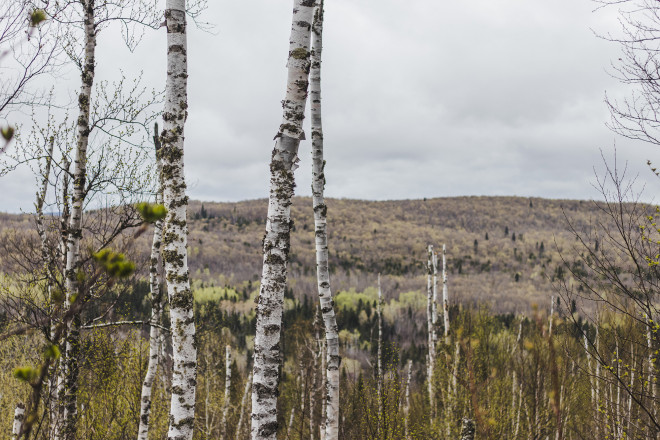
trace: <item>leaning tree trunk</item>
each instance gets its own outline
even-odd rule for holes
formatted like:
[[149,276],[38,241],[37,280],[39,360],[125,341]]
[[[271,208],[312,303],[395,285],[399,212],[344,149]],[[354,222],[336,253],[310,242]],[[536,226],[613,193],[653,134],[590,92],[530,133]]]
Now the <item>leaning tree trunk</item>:
[[231,346],[226,344],[225,374],[225,389],[223,407],[222,432],[222,439],[227,439],[227,419],[229,408],[230,399],[231,379]]
[[[95,0],[87,0],[82,2],[84,13],[84,35],[85,40],[84,57],[81,80],[81,88],[78,99],[79,109],[76,154],[74,165],[72,205],[69,224],[67,230],[66,264],[65,271],[65,284],[66,296],[65,307],[70,307],[79,293],[78,272],[80,268],[80,241],[82,237],[82,220],[84,200],[86,192],[86,175],[87,151],[90,129],[89,123],[90,117],[90,105],[95,69],[95,50],[96,44],[95,13]],[[67,440],[76,438],[77,416],[77,398],[79,367],[78,362],[80,347],[80,314],[76,312],[66,324],[65,358],[62,360],[65,368],[64,393],[62,404],[64,409],[63,422],[63,436]]]
[[280,360],[280,340],[284,295],[287,279],[287,264],[289,257],[291,220],[290,209],[295,183],[294,172],[298,165],[299,159],[297,154],[300,140],[304,136],[302,128],[307,94],[310,63],[310,34],[315,2],[308,0],[294,0],[292,27],[289,46],[287,90],[283,105],[283,120],[278,131],[270,165],[271,177],[266,232],[263,242],[264,250],[262,277],[257,307],[257,317],[254,353],[252,402],[252,440],[275,439],[278,427],[277,416],[277,402]]
[[[160,287],[161,283],[160,273],[161,259],[160,255],[163,224],[161,219],[155,222],[150,259],[149,271],[150,275],[150,292],[152,311],[149,344],[149,358],[147,370],[141,391],[141,408],[137,440],[148,440],[150,410],[152,402],[151,398],[153,381],[157,371],[159,358],[160,330],[158,326],[162,320],[162,299],[163,295]],[[162,203],[162,186],[161,175],[162,169],[159,157],[160,143],[158,136],[158,127],[156,124],[154,139],[156,155],[158,182],[158,188],[156,196],[156,203]]]
[[432,245],[429,245],[428,250],[427,273],[428,271],[427,288],[427,323],[428,339],[427,380],[430,408],[430,416],[431,424],[433,424],[435,416],[435,401],[433,381],[435,361],[435,352],[433,320],[433,249]]
[[187,198],[183,167],[184,145],[184,126],[187,116],[187,45],[185,0],[166,0],[165,21],[167,29],[167,76],[163,117],[164,128],[161,134],[161,150],[164,202],[167,212],[165,219],[163,238],[163,257],[170,307],[173,355],[172,390],[168,439],[191,440],[193,435],[196,386],[196,361],[195,326],[193,316],[193,296],[190,288],[187,258]]
[[328,265],[327,208],[324,199],[325,176],[324,172],[325,164],[323,146],[323,137],[321,103],[321,88],[322,38],[324,11],[323,0],[320,0],[315,10],[312,31],[313,41],[311,55],[310,90],[310,107],[312,138],[312,171],[313,177],[312,184],[317,272],[317,281],[321,310],[325,328],[327,355],[325,389],[325,399],[322,399],[325,424],[321,426],[324,431],[322,438],[329,440],[337,440],[339,424],[339,367],[340,363],[338,329],[331,293]]

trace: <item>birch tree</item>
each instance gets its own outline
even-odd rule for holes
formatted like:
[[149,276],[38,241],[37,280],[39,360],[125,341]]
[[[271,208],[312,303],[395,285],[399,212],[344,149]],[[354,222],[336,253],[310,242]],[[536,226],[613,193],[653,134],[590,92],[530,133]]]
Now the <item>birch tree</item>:
[[161,152],[164,201],[167,212],[164,225],[163,242],[163,257],[170,309],[173,355],[172,392],[170,409],[169,440],[192,440],[195,414],[197,351],[195,341],[195,325],[193,315],[193,297],[189,281],[187,246],[187,210],[188,200],[183,167],[184,145],[184,126],[187,116],[187,55],[186,0],[166,0],[165,21],[167,32],[167,76],[163,116],[164,126],[161,135],[162,148]]
[[222,438],[225,439],[227,438],[227,419],[230,403],[231,377],[231,346],[226,344],[225,367],[225,386],[223,406],[222,431]]
[[276,439],[277,431],[277,401],[279,378],[280,346],[284,293],[287,280],[287,264],[289,256],[291,223],[290,208],[295,185],[294,172],[298,165],[298,149],[300,141],[304,136],[302,128],[308,88],[310,63],[310,38],[315,2],[308,0],[294,0],[293,16],[287,67],[288,71],[286,94],[283,102],[283,119],[275,138],[275,143],[270,166],[271,176],[266,231],[263,243],[264,256],[260,292],[258,299],[253,374],[252,407],[252,440]]
[[[162,320],[162,311],[163,311],[160,270],[161,266],[161,259],[160,255],[163,223],[160,219],[155,222],[151,250],[149,268],[149,279],[151,303],[152,309],[151,313],[149,345],[149,358],[147,370],[141,392],[141,409],[137,440],[148,440],[150,409],[151,411],[151,397],[153,381],[157,372],[160,350],[160,330],[158,326]],[[157,191],[156,200],[157,205],[162,202],[162,188],[161,175],[162,169],[158,157],[161,146],[158,136],[158,126],[155,125],[154,138],[159,186]]]
[[442,272],[443,294],[443,312],[444,332],[445,344],[449,344],[449,336],[450,328],[449,315],[448,294],[448,290],[446,256],[446,247],[443,243],[442,254]]
[[435,332],[433,324],[433,249],[432,245],[428,245],[427,274],[427,332],[428,346],[427,369],[427,383],[430,406],[431,422],[433,423],[435,416],[435,399],[433,382],[435,361],[435,351],[434,336]]
[[332,298],[330,283],[328,259],[327,208],[324,198],[324,189],[326,181],[323,142],[321,87],[322,39],[324,12],[324,0],[319,0],[315,8],[312,29],[312,39],[310,85],[310,108],[312,139],[312,187],[315,228],[316,261],[317,267],[317,279],[320,304],[325,330],[327,359],[325,363],[324,383],[325,397],[322,411],[325,415],[325,424],[321,427],[325,431],[323,438],[330,440],[337,440],[339,424],[339,369],[340,363],[338,329]]
[[377,426],[378,436],[380,436],[383,412],[383,398],[382,394],[383,382],[382,357],[382,295],[380,279],[380,274],[378,274],[378,299],[377,306],[378,328],[377,355],[377,397],[378,403]]

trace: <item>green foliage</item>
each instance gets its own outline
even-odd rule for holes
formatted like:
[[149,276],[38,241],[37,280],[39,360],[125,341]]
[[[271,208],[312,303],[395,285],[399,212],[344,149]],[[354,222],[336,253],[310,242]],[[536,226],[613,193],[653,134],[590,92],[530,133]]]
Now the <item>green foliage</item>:
[[27,367],[20,367],[13,370],[13,375],[15,378],[28,383],[33,383],[39,376],[39,370],[33,367],[25,366]]
[[54,344],[50,344],[45,348],[44,353],[44,358],[47,359],[51,360],[55,360],[59,359],[61,354],[60,350],[58,346]]
[[145,202],[141,202],[136,205],[136,209],[139,213],[145,222],[150,223],[154,223],[159,220],[164,219],[167,213],[167,210],[164,205],[160,204],[152,204]]
[[7,127],[0,129],[0,133],[5,140],[7,142],[11,141],[14,135],[15,131],[14,127],[10,126],[7,126]]
[[42,9],[36,9],[30,13],[30,25],[31,27],[35,27],[47,19],[46,12]]
[[98,252],[93,255],[94,260],[103,267],[110,277],[115,278],[125,278],[130,276],[134,272],[136,267],[134,263],[126,259],[123,253],[117,253],[107,248]]

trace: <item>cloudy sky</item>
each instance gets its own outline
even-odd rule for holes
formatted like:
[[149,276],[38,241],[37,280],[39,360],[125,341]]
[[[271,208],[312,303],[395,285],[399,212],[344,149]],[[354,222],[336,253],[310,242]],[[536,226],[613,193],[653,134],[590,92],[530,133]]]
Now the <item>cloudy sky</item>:
[[[594,168],[602,169],[601,151],[612,161],[615,144],[618,156],[651,194],[659,184],[646,167],[646,160],[660,157],[655,147],[618,138],[604,126],[609,116],[603,101],[605,93],[622,97],[627,92],[606,72],[611,60],[618,59],[618,47],[593,35],[618,30],[617,11],[613,8],[593,12],[596,5],[589,0],[477,0],[469,2],[440,2],[428,0],[326,0],[322,78],[327,187],[328,197],[391,199],[470,195],[507,195],[591,199],[599,197],[593,188]],[[203,19],[216,25],[212,33],[189,27],[189,118],[186,126],[185,167],[192,199],[231,201],[266,197],[272,139],[280,123],[292,0],[227,1],[212,0]],[[120,67],[130,76],[143,70],[145,79],[156,89],[165,86],[165,30],[148,33],[133,55],[123,49],[113,29],[103,32],[97,51],[97,71],[102,78],[115,78]],[[34,193],[33,178],[24,170],[0,179],[2,211],[30,210]],[[310,141],[301,144],[297,194],[309,196],[311,180]],[[70,70],[71,85],[76,83],[76,71]]]

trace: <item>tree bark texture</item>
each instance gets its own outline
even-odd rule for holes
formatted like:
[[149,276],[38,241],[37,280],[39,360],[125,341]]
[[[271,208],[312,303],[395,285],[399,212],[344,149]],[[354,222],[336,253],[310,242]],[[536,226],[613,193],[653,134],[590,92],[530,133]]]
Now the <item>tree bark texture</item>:
[[[150,276],[151,318],[149,345],[149,358],[147,370],[141,392],[141,408],[137,440],[148,440],[150,410],[152,402],[151,398],[153,381],[157,372],[159,360],[160,338],[161,331],[158,326],[162,321],[162,314],[163,310],[160,272],[161,262],[161,245],[163,224],[162,220],[155,221],[151,250],[149,272]],[[156,203],[162,203],[162,194],[161,167],[159,157],[160,144],[156,127],[154,139],[156,147],[156,156],[159,187],[156,197]]]
[[25,405],[19,402],[15,408],[13,422],[12,427],[12,431],[11,440],[17,440],[25,417]]
[[380,437],[381,428],[382,422],[383,408],[382,393],[383,381],[382,358],[382,295],[380,279],[380,274],[378,274],[378,298],[377,307],[378,325],[377,358],[377,395],[378,403],[377,426],[378,436]]
[[435,352],[433,320],[433,249],[432,245],[428,245],[428,250],[427,273],[428,271],[427,284],[427,317],[428,345],[427,380],[430,408],[430,415],[431,423],[433,423],[435,416],[435,401],[433,381],[435,361]]
[[404,418],[404,436],[406,440],[410,439],[409,438],[409,421],[410,399],[410,387],[412,376],[412,360],[408,360],[407,367],[407,375],[405,395]]
[[323,0],[320,0],[314,12],[312,31],[311,68],[310,75],[310,108],[312,139],[312,184],[317,272],[317,280],[320,303],[326,338],[327,355],[324,392],[325,422],[322,426],[327,440],[337,440],[339,423],[339,368],[340,364],[338,330],[331,292],[328,262],[327,207],[324,200],[325,174],[324,176],[325,163],[324,159],[321,96],[322,35],[323,28],[324,8]]
[[248,394],[252,383],[252,372],[250,372],[246,381],[244,392],[241,402],[241,406],[239,418],[238,423],[236,429],[236,440],[242,440],[242,429],[245,412],[245,408],[247,403]]
[[446,246],[447,245],[443,244],[442,253],[442,271],[443,293],[443,312],[444,330],[445,344],[449,344],[449,339],[450,325],[449,316],[448,293],[447,266],[446,263]]
[[[80,241],[82,237],[82,220],[86,181],[87,151],[90,129],[89,123],[90,117],[90,104],[95,72],[95,50],[96,44],[95,13],[95,0],[86,0],[81,2],[84,10],[84,58],[81,79],[81,87],[78,99],[79,114],[77,122],[77,141],[74,165],[72,203],[67,235],[65,279],[65,287],[66,293],[65,306],[70,307],[77,295],[82,294],[79,290],[78,273],[80,266]],[[66,440],[74,439],[76,435],[77,419],[77,395],[79,370],[78,359],[80,348],[80,317],[77,312],[66,325],[65,357],[60,361],[64,364],[65,374],[62,404],[64,410],[63,419],[63,435]]]
[[462,422],[461,435],[461,440],[474,440],[475,436],[475,424],[473,420],[467,418],[463,418]]
[[230,403],[231,374],[231,346],[226,344],[225,369],[225,387],[223,407],[222,432],[222,438],[225,439],[227,438],[227,420]]
[[165,21],[167,32],[167,76],[163,117],[164,125],[161,135],[161,152],[164,204],[167,209],[163,235],[163,258],[170,308],[173,354],[172,391],[168,440],[192,440],[195,411],[197,352],[195,341],[195,326],[193,316],[193,296],[190,290],[187,249],[187,207],[188,201],[184,176],[184,125],[187,118],[187,44],[185,0],[166,0]]
[[298,165],[298,147],[303,134],[302,125],[307,97],[310,63],[310,37],[315,1],[295,0],[294,4],[288,61],[287,91],[283,104],[283,120],[278,131],[270,165],[271,172],[269,202],[267,218],[261,285],[258,299],[253,374],[252,405],[252,440],[275,440],[278,431],[277,409],[280,357],[280,341],[284,295],[287,282],[287,263],[289,258],[291,221],[290,208],[295,185],[294,172]]

